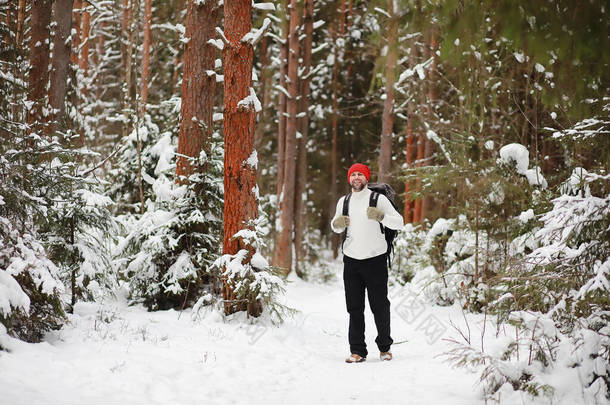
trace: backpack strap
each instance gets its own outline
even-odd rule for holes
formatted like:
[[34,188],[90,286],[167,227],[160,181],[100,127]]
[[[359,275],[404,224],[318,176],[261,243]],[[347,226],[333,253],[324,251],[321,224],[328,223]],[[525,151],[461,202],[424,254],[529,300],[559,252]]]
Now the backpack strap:
[[[377,207],[377,205],[379,197],[380,194],[378,192],[374,191],[372,191],[369,200],[369,207]],[[380,223],[380,229],[382,234],[385,234],[385,232],[383,224]]]
[[348,216],[349,201],[351,197],[351,195],[353,194],[349,193],[345,196],[343,203],[342,215]]
[[372,207],[377,207],[377,205],[379,197],[379,193],[375,191],[371,191],[370,197],[369,200],[369,206]]
[[[348,193],[344,198],[342,211],[342,215],[346,216],[348,215],[349,207],[349,202],[352,194]],[[347,228],[342,232],[342,237],[341,248],[343,251],[343,246],[345,242],[347,234]]]

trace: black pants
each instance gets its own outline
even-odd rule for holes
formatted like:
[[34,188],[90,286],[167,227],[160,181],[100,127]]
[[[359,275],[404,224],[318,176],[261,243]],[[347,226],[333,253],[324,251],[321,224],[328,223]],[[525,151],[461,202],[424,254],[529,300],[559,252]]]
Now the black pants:
[[387,259],[385,254],[367,259],[359,260],[344,256],[344,271],[343,275],[347,308],[349,315],[349,341],[351,353],[357,354],[366,357],[368,353],[366,348],[365,337],[365,318],[364,314],[365,304],[365,289],[367,290],[370,307],[374,317],[378,335],[375,341],[380,351],[388,352],[393,341],[390,335],[390,303],[387,296],[388,292],[388,278]]

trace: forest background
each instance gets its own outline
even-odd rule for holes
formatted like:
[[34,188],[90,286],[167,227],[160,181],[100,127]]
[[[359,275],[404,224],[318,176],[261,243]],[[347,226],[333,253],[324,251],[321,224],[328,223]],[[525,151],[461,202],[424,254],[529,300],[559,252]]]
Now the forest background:
[[[610,19],[605,1],[427,1],[423,0],[331,1],[295,0],[266,3],[175,0],[0,0],[0,151],[0,237],[0,320],[7,333],[27,341],[39,341],[47,330],[61,327],[65,316],[78,300],[96,300],[127,284],[132,301],[153,310],[216,305],[226,314],[242,310],[255,317],[267,312],[279,320],[290,311],[277,303],[284,276],[294,270],[301,279],[322,280],[328,275],[311,271],[340,254],[340,239],[329,227],[337,199],[348,191],[345,174],[352,162],[364,162],[372,168],[373,180],[392,184],[406,225],[398,238],[392,274],[395,284],[418,283],[429,299],[444,306],[458,301],[470,310],[492,313],[548,345],[530,345],[530,364],[511,375],[499,366],[485,376],[491,396],[508,380],[514,388],[546,393],[553,389],[536,382],[531,362],[540,361],[542,369],[556,360],[560,342],[582,339],[590,330],[598,339],[583,357],[606,366],[592,369],[584,386],[607,397],[608,372],[609,211]],[[456,345],[456,362],[490,365],[487,353],[470,351],[470,341]],[[525,310],[543,314],[555,325],[556,335],[537,335],[537,324],[515,315]],[[503,361],[520,355],[508,342]]]

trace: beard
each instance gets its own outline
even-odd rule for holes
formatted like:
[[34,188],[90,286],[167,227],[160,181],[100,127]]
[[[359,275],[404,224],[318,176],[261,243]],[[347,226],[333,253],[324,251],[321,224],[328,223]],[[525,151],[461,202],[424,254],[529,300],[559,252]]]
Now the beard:
[[357,192],[361,191],[366,187],[367,183],[362,181],[356,180],[354,180],[351,184],[352,190]]

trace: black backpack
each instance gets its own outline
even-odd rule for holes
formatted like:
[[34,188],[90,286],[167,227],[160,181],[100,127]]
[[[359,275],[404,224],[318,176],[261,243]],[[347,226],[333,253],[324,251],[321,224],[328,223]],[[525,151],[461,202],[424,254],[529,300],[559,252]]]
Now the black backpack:
[[[398,209],[395,203],[395,192],[391,186],[385,183],[371,183],[366,186],[372,191],[369,200],[369,207],[376,207],[380,193],[386,196],[394,208],[398,211]],[[388,247],[386,252],[389,269],[391,266],[391,260],[390,256],[394,251],[394,245],[393,243],[398,231],[386,227],[380,223],[380,230],[382,234],[384,234]],[[342,215],[348,216],[349,201],[352,194],[351,192],[344,197]],[[342,235],[342,248],[347,235],[347,228]]]

